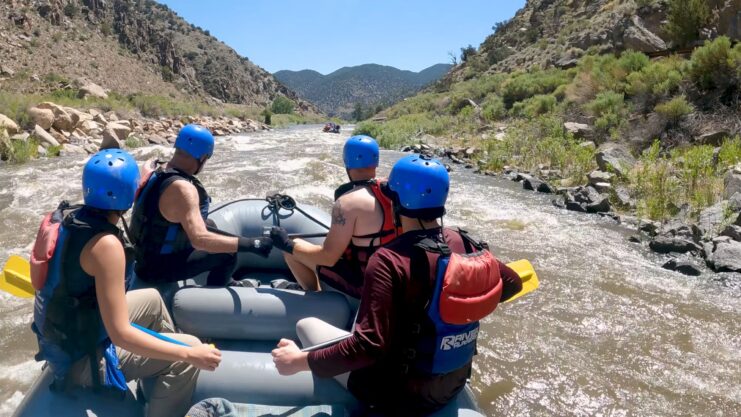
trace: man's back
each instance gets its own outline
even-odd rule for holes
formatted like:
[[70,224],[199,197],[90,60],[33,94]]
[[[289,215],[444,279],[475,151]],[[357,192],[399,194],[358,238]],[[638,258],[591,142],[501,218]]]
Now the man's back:
[[384,214],[380,203],[368,186],[358,186],[338,199],[333,210],[333,216],[337,215],[338,217],[333,218],[334,222],[341,222],[339,216],[346,217],[351,212],[356,219],[353,230],[352,244],[359,247],[380,246],[379,238],[366,238],[358,236],[372,235],[381,231],[384,223]]

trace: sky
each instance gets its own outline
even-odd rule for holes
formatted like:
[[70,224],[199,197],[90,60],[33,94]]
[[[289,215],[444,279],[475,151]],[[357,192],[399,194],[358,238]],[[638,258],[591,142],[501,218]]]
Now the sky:
[[167,5],[187,21],[203,28],[253,62],[272,73],[284,69],[294,70],[311,69],[327,74],[342,67],[373,63],[392,66],[405,70],[418,71],[438,63],[450,63],[449,51],[460,55],[460,48],[470,44],[477,47],[490,34],[495,23],[511,18],[525,4],[525,0],[157,0]]

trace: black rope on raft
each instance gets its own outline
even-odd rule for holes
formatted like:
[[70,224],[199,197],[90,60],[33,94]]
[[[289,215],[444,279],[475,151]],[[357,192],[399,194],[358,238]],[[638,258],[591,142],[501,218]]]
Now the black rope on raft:
[[278,215],[280,208],[290,212],[297,211],[313,222],[329,230],[330,226],[312,216],[300,207],[298,205],[293,197],[285,194],[276,193],[263,198],[245,198],[232,201],[209,211],[209,216],[218,211],[233,204],[245,201],[266,201],[274,217],[274,222],[276,225],[280,225],[279,217]]

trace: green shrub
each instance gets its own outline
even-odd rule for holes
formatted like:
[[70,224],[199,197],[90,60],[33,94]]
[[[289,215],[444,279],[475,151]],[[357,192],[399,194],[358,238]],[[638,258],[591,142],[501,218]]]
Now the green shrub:
[[536,95],[522,102],[515,103],[511,112],[513,116],[526,116],[531,118],[550,113],[555,108],[557,101],[553,95]]
[[541,163],[561,170],[564,176],[580,180],[589,172],[595,168],[594,154],[591,149],[579,146],[579,142],[570,135],[564,132],[562,119],[554,116],[541,116],[530,120],[520,120],[511,125],[503,141],[490,141],[487,146],[488,156],[487,165],[488,169],[500,169],[505,165],[514,165],[523,169],[536,169]]
[[672,57],[652,62],[640,71],[629,74],[626,79],[627,82],[626,91],[630,96],[644,96],[650,101],[654,101],[662,97],[673,94],[677,91],[683,80],[682,68],[685,61],[675,57]]
[[675,196],[679,193],[680,184],[674,173],[673,167],[667,159],[660,156],[660,143],[655,141],[652,146],[643,153],[638,163],[630,175],[630,181],[634,188],[637,196],[637,208],[640,215],[656,220],[660,220],[670,217],[676,213],[677,207],[674,203]]
[[741,136],[735,136],[737,137],[727,139],[722,143],[718,158],[719,166],[721,169],[738,164],[741,160]]
[[145,140],[141,138],[132,135],[127,138],[124,143],[127,148],[133,149],[145,146],[147,144]]
[[668,21],[666,25],[666,30],[674,41],[681,46],[685,46],[699,38],[700,30],[710,22],[711,12],[706,0],[669,0],[668,15]]
[[450,129],[455,129],[455,124],[458,119],[451,116],[440,116],[428,114],[411,114],[402,116],[398,118],[381,123],[375,122],[362,122],[355,127],[354,134],[366,134],[378,140],[380,146],[389,149],[396,149],[403,145],[415,142],[416,138],[425,134],[438,135],[443,133]]
[[289,114],[293,113],[295,103],[291,100],[283,96],[277,96],[274,100],[271,107],[272,112],[276,114]]
[[731,42],[728,37],[722,36],[712,41],[708,41],[703,47],[696,49],[692,55],[689,72],[692,79],[702,90],[719,90],[723,91],[732,86],[738,86],[739,82],[739,73],[741,70],[741,47],[731,48]]
[[673,163],[678,167],[678,176],[681,182],[684,200],[690,204],[693,209],[698,210],[711,205],[719,200],[722,190],[722,178],[716,174],[716,167],[713,159],[714,147],[709,145],[694,146],[684,149],[677,149],[672,152]]
[[655,107],[655,111],[673,124],[677,123],[685,116],[692,113],[694,111],[694,107],[688,102],[684,96],[678,96],[668,101],[660,104]]
[[651,62],[648,56],[640,52],[626,51],[621,54],[621,56],[617,62],[617,65],[621,68],[627,73],[630,73],[642,70],[644,68]]
[[624,95],[611,91],[608,91],[598,94],[596,98],[587,105],[587,110],[598,119],[595,120],[595,127],[606,132],[614,132],[614,130],[622,126],[627,115],[627,110],[624,99]]
[[569,83],[573,78],[573,73],[567,71],[556,69],[538,71],[523,73],[516,73],[503,83],[501,87],[501,95],[506,107],[511,108],[516,102],[523,101],[536,95],[550,94],[560,86]]
[[487,121],[494,121],[503,119],[506,115],[506,110],[502,99],[497,96],[492,96],[494,97],[488,99],[486,103],[484,104],[482,112],[482,117]]

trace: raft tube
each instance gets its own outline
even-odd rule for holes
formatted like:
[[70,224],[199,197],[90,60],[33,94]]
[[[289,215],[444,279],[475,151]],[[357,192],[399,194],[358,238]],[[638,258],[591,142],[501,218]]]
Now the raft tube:
[[[319,378],[306,371],[289,377],[279,375],[269,354],[281,337],[297,340],[294,324],[303,317],[318,317],[338,327],[349,329],[355,312],[342,294],[329,292],[315,293],[274,289],[269,286],[270,280],[281,277],[292,279],[280,251],[274,250],[267,259],[248,253],[239,253],[236,278],[257,278],[261,283],[260,288],[199,288],[205,281],[205,274],[192,280],[156,286],[170,302],[171,313],[179,330],[203,338],[209,338],[222,352],[222,363],[215,372],[200,372],[192,404],[207,398],[224,398],[249,410],[249,415],[304,416],[308,415],[347,416],[359,406],[355,399],[333,379]],[[143,404],[136,399],[135,383],[129,383],[130,390],[123,399],[95,394],[92,390],[78,388],[65,395],[48,390],[52,373],[46,368],[35,382],[15,413],[14,417],[61,417],[98,416],[143,417]],[[227,203],[213,210],[210,217],[222,231],[245,236],[261,235],[264,229],[278,223],[292,233],[311,234],[327,232],[321,224],[329,225],[329,216],[315,207],[303,206],[292,210],[278,207],[263,200],[249,199]],[[472,391],[468,387],[450,404],[432,417],[480,417]],[[146,288],[147,284],[134,278],[130,288]],[[320,244],[323,238],[307,239]]]

